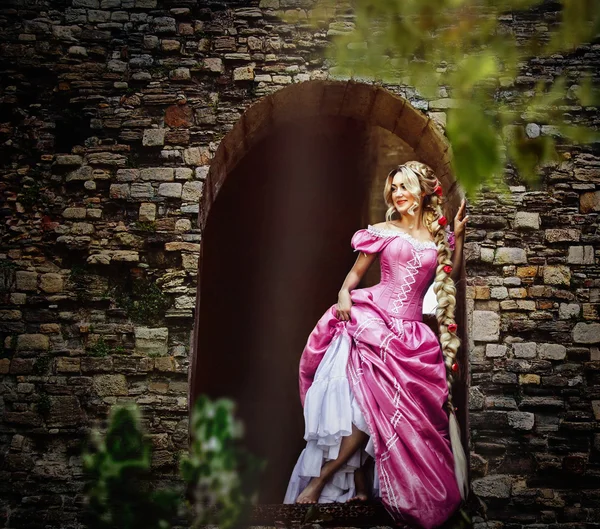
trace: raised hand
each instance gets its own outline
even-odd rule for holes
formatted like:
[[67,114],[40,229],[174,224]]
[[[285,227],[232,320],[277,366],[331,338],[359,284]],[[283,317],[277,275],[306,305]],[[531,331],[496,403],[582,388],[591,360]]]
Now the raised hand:
[[466,226],[469,215],[465,215],[466,205],[466,201],[467,200],[463,199],[454,219],[454,225],[453,229],[455,237],[458,238],[464,237],[465,231]]

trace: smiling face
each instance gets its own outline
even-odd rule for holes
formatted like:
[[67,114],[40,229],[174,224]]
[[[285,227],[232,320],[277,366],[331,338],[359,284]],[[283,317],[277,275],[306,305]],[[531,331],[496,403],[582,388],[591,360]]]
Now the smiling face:
[[406,215],[413,211],[417,215],[421,201],[416,198],[423,195],[420,188],[418,178],[410,169],[396,172],[391,182],[390,191],[390,199],[394,207],[400,216]]

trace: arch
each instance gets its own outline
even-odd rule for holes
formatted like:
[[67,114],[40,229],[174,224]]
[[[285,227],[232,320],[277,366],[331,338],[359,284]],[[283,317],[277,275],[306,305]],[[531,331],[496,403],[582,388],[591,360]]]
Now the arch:
[[[381,87],[349,81],[310,81],[289,86],[266,97],[249,107],[238,121],[222,140],[212,160],[199,206],[199,227],[204,235],[212,207],[228,177],[234,173],[251,154],[275,129],[312,118],[316,120],[327,118],[361,123],[368,127],[379,127],[387,134],[399,138],[411,148],[416,158],[431,166],[440,180],[446,192],[445,214],[450,218],[454,215],[463,197],[451,170],[449,146],[437,124],[430,118],[416,109],[405,99],[396,95]],[[198,372],[201,291],[204,236],[201,246],[198,280],[198,291],[190,373],[190,402],[201,392],[197,382]],[[468,437],[466,407],[466,354],[463,347],[460,361],[461,367],[456,387],[465,389],[455,394],[455,403],[458,407],[465,445]],[[458,305],[457,320],[461,329],[465,328],[466,317],[463,288],[459,288],[459,299],[464,301]],[[468,344],[463,335],[463,344]]]
[[405,99],[390,92],[384,88],[351,81],[309,81],[291,85],[268,96],[249,107],[238,121],[222,140],[212,160],[199,206],[199,229],[204,230],[211,207],[227,177],[260,140],[276,125],[302,118],[324,116],[353,118],[373,126],[378,126],[401,138],[412,147],[421,161],[431,166],[440,180],[446,192],[448,214],[456,210],[462,197],[452,171],[449,145],[436,123],[430,118],[416,109]]

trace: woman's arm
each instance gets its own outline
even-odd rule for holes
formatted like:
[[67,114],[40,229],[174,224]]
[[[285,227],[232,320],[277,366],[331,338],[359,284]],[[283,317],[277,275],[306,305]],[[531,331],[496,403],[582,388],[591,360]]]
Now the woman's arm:
[[462,264],[463,248],[464,240],[464,236],[455,238],[455,247],[453,251],[452,258],[452,271],[451,276],[452,280],[456,283],[460,278],[460,272]]
[[350,317],[350,309],[352,304],[349,292],[356,288],[367,271],[374,261],[377,254],[367,254],[361,251],[355,263],[347,275],[338,294],[338,305],[336,313],[336,317],[343,321],[349,321]]
[[454,219],[454,227],[455,247],[452,256],[452,270],[451,277],[454,282],[458,281],[462,264],[463,250],[466,224],[469,217],[467,214],[465,217],[466,201],[463,199],[460,207]]

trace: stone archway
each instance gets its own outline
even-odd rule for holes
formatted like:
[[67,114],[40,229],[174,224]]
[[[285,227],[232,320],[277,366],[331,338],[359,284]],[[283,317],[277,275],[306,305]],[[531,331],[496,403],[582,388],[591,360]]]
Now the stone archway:
[[[228,242],[222,242],[219,258],[214,257],[217,250],[216,233],[208,218],[225,224],[237,208],[246,208],[232,181],[248,179],[249,165],[256,167],[269,157],[267,144],[277,142],[278,131],[293,130],[296,135],[302,124],[314,122],[325,139],[338,138],[347,133],[344,142],[360,137],[350,150],[361,149],[361,141],[368,142],[369,130],[377,130],[380,137],[400,139],[412,158],[418,159],[433,167],[447,192],[446,214],[450,217],[455,213],[462,197],[451,170],[448,145],[437,124],[405,100],[380,87],[353,82],[313,81],[287,87],[251,106],[221,142],[210,167],[199,209],[199,226],[203,233],[200,260],[196,317],[190,375],[190,400],[194,400],[198,394],[207,391],[213,396],[231,395],[231,391],[238,391],[244,376],[232,376],[231,370],[236,368],[256,380],[255,366],[241,353],[227,352],[228,358],[214,359],[220,355],[219,334],[228,335],[228,327],[216,333],[219,319],[242,317],[245,324],[255,310],[239,311],[234,297],[225,300],[215,290],[228,288],[227,277],[216,277],[224,269],[232,276],[236,269],[229,264],[238,257],[237,249],[224,250]],[[466,441],[468,429],[466,413],[466,355],[463,350],[459,382],[456,387],[455,398]],[[289,369],[301,352],[301,343],[297,340],[285,344],[299,350],[289,354],[283,386],[292,384],[293,373]],[[246,411],[253,406],[244,402],[257,397],[253,391],[247,391],[236,394],[249,417],[258,417],[257,402],[252,413]],[[230,333],[249,333],[256,330],[237,322],[229,329]],[[465,321],[464,291],[459,290],[459,324]],[[282,428],[294,430],[292,437],[302,439],[296,423],[282,423]],[[219,195],[238,202],[230,209],[216,199]],[[263,341],[260,350],[253,354],[265,356],[265,351],[276,351]],[[290,404],[301,420],[301,411],[296,401]],[[248,192],[247,199],[257,202],[260,195]],[[258,265],[248,267],[248,274],[258,274]],[[268,502],[277,502],[274,491],[266,496]],[[348,206],[355,209],[361,207],[359,199]],[[210,255],[204,253],[208,243],[213,244]],[[305,319],[316,323],[315,312]],[[339,277],[339,270],[332,270],[330,277]],[[201,318],[217,318],[208,325]],[[206,272],[211,274],[212,285],[207,283]],[[300,302],[307,300],[298,294],[294,299]],[[319,182],[306,185],[327,185],[323,179]],[[243,297],[250,296],[251,290],[243,290]],[[277,458],[277,464],[285,467],[286,462]],[[235,347],[241,349],[244,343],[240,340]],[[251,206],[243,210],[248,214],[252,212]],[[236,353],[238,361],[232,364],[232,358]],[[259,238],[261,251],[265,240]],[[295,447],[289,452],[297,456]],[[206,336],[212,333],[213,337],[206,341]],[[241,239],[247,242],[248,233]],[[264,175],[253,175],[259,180]],[[248,247],[245,256],[253,250]],[[269,168],[263,168],[265,176]]]

